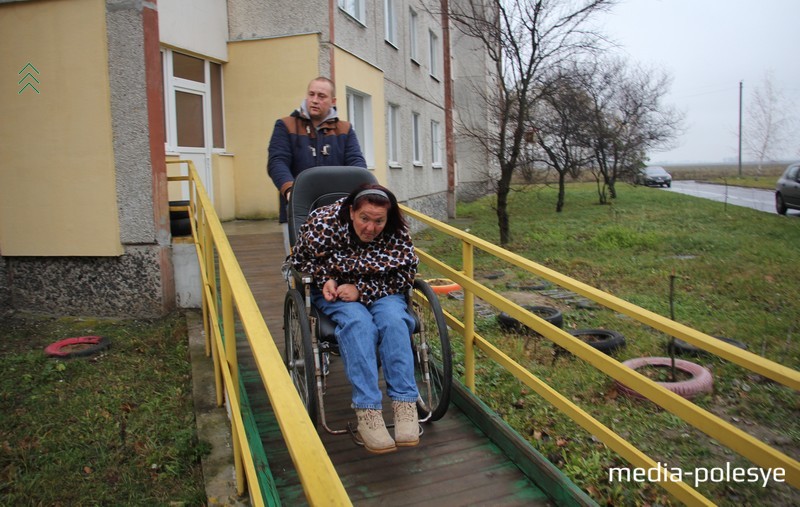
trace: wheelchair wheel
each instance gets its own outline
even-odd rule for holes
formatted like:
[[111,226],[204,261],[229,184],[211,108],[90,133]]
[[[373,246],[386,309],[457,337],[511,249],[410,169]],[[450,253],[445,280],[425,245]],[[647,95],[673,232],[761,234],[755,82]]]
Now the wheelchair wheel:
[[309,416],[315,425],[317,421],[317,401],[315,371],[315,365],[309,320],[305,308],[304,298],[298,290],[292,288],[286,293],[284,308],[285,356],[286,366],[295,387],[308,412]]
[[414,281],[415,299],[413,306],[419,320],[420,330],[412,336],[415,365],[415,374],[419,391],[418,410],[421,420],[435,421],[443,417],[449,407],[452,378],[452,359],[447,325],[437,296],[428,283],[418,279]]

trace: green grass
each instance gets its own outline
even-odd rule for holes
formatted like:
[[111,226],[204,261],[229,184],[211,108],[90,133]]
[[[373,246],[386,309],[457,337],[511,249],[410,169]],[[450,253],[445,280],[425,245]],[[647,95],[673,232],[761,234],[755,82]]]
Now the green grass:
[[[197,440],[192,399],[187,333],[183,317],[176,314],[158,321],[135,321],[60,319],[29,315],[4,318],[0,324],[0,495],[2,505],[204,505],[206,501],[200,458],[208,451],[208,445]],[[101,334],[113,343],[109,350],[86,358],[58,359],[47,357],[42,350],[49,344],[68,337]]]
[[[592,184],[568,185],[564,213],[554,213],[555,189],[513,192],[510,205],[512,240],[509,249],[539,263],[664,316],[669,316],[669,279],[675,275],[674,319],[707,333],[743,341],[751,351],[792,368],[800,369],[800,301],[797,296],[800,285],[800,220],[641,187],[620,186],[618,199],[610,206],[597,206],[595,188]],[[555,356],[552,344],[542,337],[529,339],[503,333],[490,314],[478,320],[477,330],[527,368],[653,458],[689,470],[694,467],[753,466],[747,460],[720,445],[671,414],[648,403],[618,395],[612,380],[581,361],[568,355]],[[599,502],[620,505],[672,502],[658,486],[608,484],[608,467],[627,465],[620,457],[492,363],[482,360],[477,373],[477,390],[494,409]],[[695,403],[798,460],[800,456],[800,400],[797,393],[715,357],[688,358],[709,368],[715,376],[715,393],[695,399]],[[549,304],[563,309],[566,328],[609,328],[623,333],[629,344],[613,356],[621,361],[632,357],[665,355],[666,335],[604,308],[582,309],[551,298]],[[751,484],[712,484],[700,486],[700,491],[720,504],[798,504],[798,491],[784,484],[771,483],[765,488]],[[497,244],[496,220],[488,199],[460,206],[454,225]],[[476,275],[503,270],[502,278],[480,280],[500,292],[529,276],[484,254],[476,258]],[[425,230],[414,237],[420,247],[460,269],[461,247],[454,241]],[[443,304],[458,314],[458,303],[449,299]]]

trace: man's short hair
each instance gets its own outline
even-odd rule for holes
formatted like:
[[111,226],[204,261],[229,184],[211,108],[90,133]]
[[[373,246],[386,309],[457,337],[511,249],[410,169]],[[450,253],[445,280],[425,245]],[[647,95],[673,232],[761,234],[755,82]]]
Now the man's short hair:
[[326,77],[322,76],[318,76],[310,81],[309,85],[314,82],[319,81],[325,82],[329,84],[331,88],[331,97],[336,97],[336,87],[334,82],[330,79]]

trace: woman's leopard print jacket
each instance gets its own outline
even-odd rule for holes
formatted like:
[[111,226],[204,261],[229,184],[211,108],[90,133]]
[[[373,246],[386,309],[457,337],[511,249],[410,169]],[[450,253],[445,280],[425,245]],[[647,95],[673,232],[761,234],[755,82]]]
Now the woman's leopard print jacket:
[[419,261],[415,253],[411,238],[406,230],[397,230],[394,235],[381,234],[368,244],[359,241],[351,225],[340,221],[339,214],[344,198],[334,203],[318,208],[310,213],[307,221],[300,229],[296,243],[292,250],[291,263],[296,270],[313,275],[315,287],[321,289],[328,280],[333,279],[339,284],[354,284],[360,293],[360,302],[366,305],[388,295],[405,293],[411,288]]

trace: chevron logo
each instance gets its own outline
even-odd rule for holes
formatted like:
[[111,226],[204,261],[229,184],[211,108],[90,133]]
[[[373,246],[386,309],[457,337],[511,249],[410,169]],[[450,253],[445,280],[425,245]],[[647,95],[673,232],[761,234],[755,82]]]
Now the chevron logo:
[[[17,73],[23,77],[18,81],[18,85],[22,85],[22,87],[17,94],[22,94],[26,89],[30,88],[38,94],[40,93],[33,83],[40,84],[40,82],[32,72],[36,74],[40,74],[38,70],[29,62]],[[27,74],[22,75],[25,71],[27,71]]]

